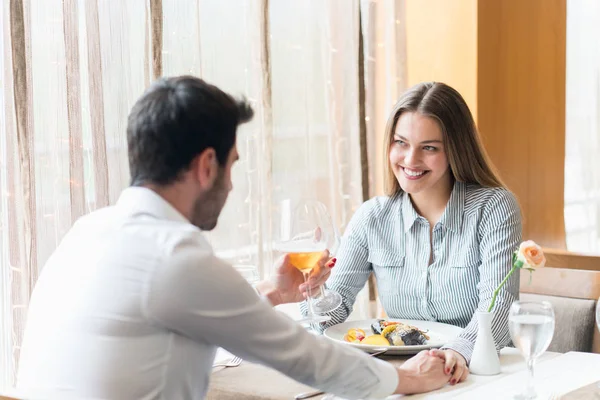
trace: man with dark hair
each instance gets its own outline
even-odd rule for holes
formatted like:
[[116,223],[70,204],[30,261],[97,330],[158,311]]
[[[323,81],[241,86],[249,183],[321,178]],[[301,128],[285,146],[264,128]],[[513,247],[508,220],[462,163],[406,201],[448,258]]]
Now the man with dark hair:
[[214,185],[208,190],[198,192],[191,210],[190,222],[203,230],[210,230],[215,227],[220,212],[232,187],[230,177],[231,166],[238,158],[236,144],[236,132],[238,125],[249,121],[254,116],[251,107],[244,101],[238,101],[214,86],[192,77],[184,76],[159,80],[134,106],[129,116],[127,131],[129,162],[132,186],[144,186],[158,192],[175,187],[182,189],[192,189],[184,181],[186,172],[196,169],[205,173],[216,172],[216,176],[196,176],[191,179],[203,179],[202,184],[214,180]]
[[[303,277],[285,257],[279,261],[276,280],[261,282],[255,291],[230,265],[216,258],[201,231],[213,229],[231,188],[231,167],[238,158],[235,142],[237,126],[252,118],[252,109],[243,101],[238,101],[214,86],[194,77],[178,77],[160,80],[149,88],[132,108],[127,129],[131,186],[123,191],[116,205],[92,213],[78,220],[45,265],[32,295],[21,355],[17,386],[26,395],[37,398],[200,399],[205,396],[216,348],[220,346],[248,360],[268,365],[301,382],[350,398],[384,397],[393,393],[414,393],[436,389],[447,383],[450,377],[443,372],[444,360],[423,353],[408,361],[399,369],[356,350],[313,335],[271,307],[275,304],[300,301],[304,296],[299,287]],[[330,273],[325,265],[328,255],[324,254],[309,283],[312,287],[322,284]]]

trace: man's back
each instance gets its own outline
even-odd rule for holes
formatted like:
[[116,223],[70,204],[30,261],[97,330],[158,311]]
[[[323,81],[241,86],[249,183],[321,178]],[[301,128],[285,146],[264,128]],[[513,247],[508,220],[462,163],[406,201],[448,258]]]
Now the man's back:
[[[162,209],[160,202],[153,204],[153,195],[146,189],[134,188],[127,190],[134,195],[120,200],[117,206],[100,210],[82,218],[77,222],[45,265],[31,300],[19,368],[18,386],[29,389],[36,388],[41,392],[72,394],[77,397],[126,398],[175,398],[181,390],[200,394],[207,383],[207,374],[214,355],[214,347],[196,343],[157,324],[149,317],[145,309],[150,281],[155,270],[179,243],[192,241],[210,256],[210,250],[199,230],[174,214],[166,220],[161,213],[174,213],[174,210]],[[130,204],[138,201],[148,201],[147,205]]]

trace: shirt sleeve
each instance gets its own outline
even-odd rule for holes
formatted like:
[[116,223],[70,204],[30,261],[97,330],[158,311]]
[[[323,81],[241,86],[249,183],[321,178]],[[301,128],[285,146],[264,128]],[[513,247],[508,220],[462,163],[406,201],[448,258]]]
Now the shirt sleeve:
[[[342,298],[341,306],[329,313],[331,320],[314,328],[321,331],[329,327],[344,322],[352,312],[357,295],[364,287],[372,271],[372,266],[368,259],[368,244],[366,228],[368,223],[370,203],[368,201],[356,211],[347,227],[338,250],[335,256],[337,260],[336,265],[332,270],[326,285],[327,289],[332,290],[340,294]],[[307,305],[305,301],[299,305],[303,314],[307,315]]]
[[[479,230],[481,264],[479,268],[480,278],[478,286],[479,295],[478,310],[486,312],[491,302],[493,293],[512,268],[512,255],[521,242],[522,226],[519,206],[513,194],[505,190],[501,190],[488,204],[484,212]],[[492,334],[498,351],[509,344],[511,340],[509,335],[508,318],[511,304],[518,299],[519,285],[519,275],[518,271],[512,274],[497,296],[492,323]],[[443,347],[454,350],[463,355],[469,364],[477,334],[478,327],[477,314],[475,314],[462,333],[453,341]]]
[[397,371],[391,364],[372,358],[357,350],[311,334],[286,316],[275,310],[258,296],[255,291],[232,267],[216,257],[210,252],[199,249],[197,245],[185,244],[177,247],[156,269],[147,286],[147,295],[143,305],[148,318],[162,326],[198,342],[221,347],[249,361],[260,363],[275,369],[300,382],[346,398],[383,398],[393,393],[398,383]]

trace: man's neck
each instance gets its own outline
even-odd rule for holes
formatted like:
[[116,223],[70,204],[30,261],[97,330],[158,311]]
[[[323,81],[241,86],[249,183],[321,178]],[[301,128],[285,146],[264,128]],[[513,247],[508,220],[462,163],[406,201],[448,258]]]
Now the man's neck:
[[143,184],[139,187],[144,187],[153,191],[159,195],[188,220],[191,220],[193,207],[189,200],[192,197],[185,193],[182,186],[175,183],[168,185]]

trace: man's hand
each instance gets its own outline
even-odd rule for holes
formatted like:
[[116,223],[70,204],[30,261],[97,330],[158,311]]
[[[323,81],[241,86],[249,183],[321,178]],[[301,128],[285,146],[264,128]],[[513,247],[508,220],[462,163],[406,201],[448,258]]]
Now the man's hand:
[[406,361],[403,365],[398,368],[399,382],[395,394],[408,394],[423,393],[435,390],[440,388],[447,384],[450,379],[450,375],[446,374],[444,370],[445,362],[440,356],[431,354],[429,351],[423,351]]
[[439,357],[445,360],[445,372],[447,375],[451,375],[450,380],[451,385],[465,381],[470,373],[465,359],[460,353],[450,349],[441,350],[435,349],[429,351],[429,354],[433,356]]
[[326,249],[322,255],[316,266],[312,271],[309,280],[305,284],[302,272],[295,268],[289,261],[289,255],[286,255],[277,260],[275,264],[276,268],[274,276],[271,279],[260,282],[256,285],[257,290],[263,295],[267,296],[272,305],[299,302],[304,300],[307,296],[307,291],[310,284],[311,292],[314,295],[329,277],[331,268],[335,265],[336,259],[329,259],[329,253]]

